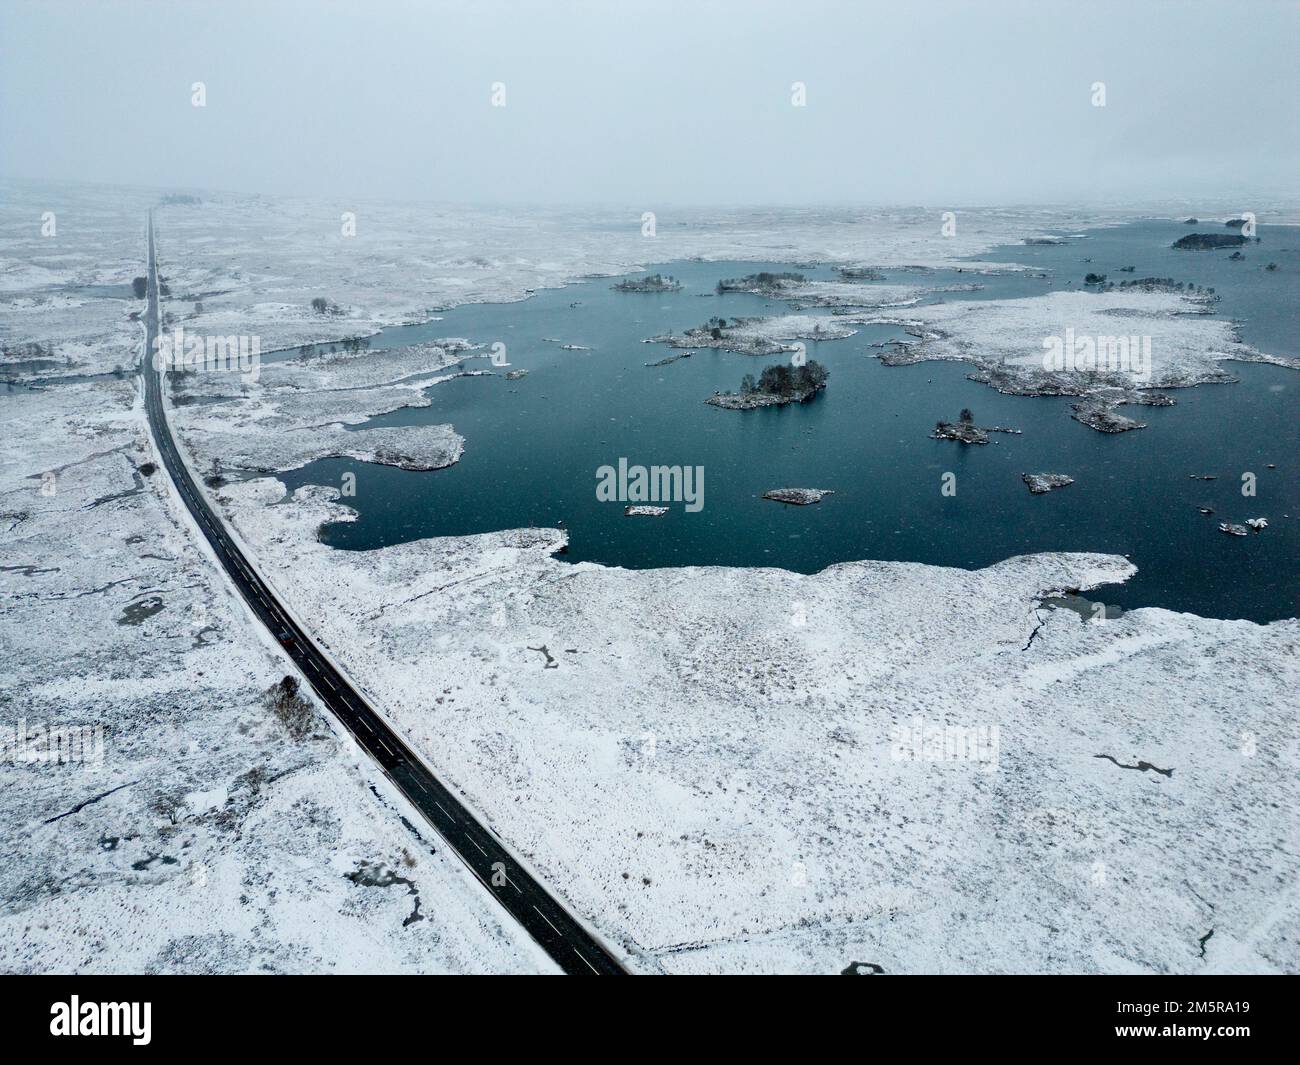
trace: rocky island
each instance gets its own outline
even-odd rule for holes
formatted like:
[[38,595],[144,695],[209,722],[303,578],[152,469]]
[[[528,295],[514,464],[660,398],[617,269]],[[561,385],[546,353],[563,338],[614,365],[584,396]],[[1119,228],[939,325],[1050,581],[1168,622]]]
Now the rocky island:
[[716,291],[719,295],[728,292],[746,292],[767,297],[780,297],[785,287],[790,284],[801,284],[807,281],[805,275],[795,272],[782,272],[778,273],[763,271],[740,278],[722,279],[717,282]]
[[825,495],[833,494],[833,490],[797,488],[781,488],[767,491],[763,494],[762,498],[792,505],[809,505],[819,503]]
[[787,342],[797,340],[821,341],[848,338],[857,331],[854,326],[819,316],[796,314],[771,317],[739,317],[731,319],[715,315],[702,325],[690,328],[681,334],[664,334],[644,339],[644,343],[662,343],[678,349],[714,348],[754,356],[766,356],[780,354],[792,349]]
[[1074,483],[1074,479],[1067,475],[1051,473],[1042,473],[1034,474],[1026,473],[1022,475],[1022,479],[1028,487],[1031,494],[1042,494],[1067,485]]
[[662,367],[683,359],[690,358],[695,352],[688,350],[686,351],[671,355],[659,360],[644,364],[648,367]]
[[988,434],[993,432],[1020,435],[1020,430],[1001,426],[981,427],[975,425],[972,412],[968,408],[961,410],[958,423],[951,423],[939,420],[930,434],[931,439],[941,439],[954,440],[967,445],[972,444],[984,445],[988,443]]
[[1249,239],[1239,234],[1215,234],[1193,233],[1185,236],[1174,242],[1171,247],[1176,249],[1187,250],[1208,250],[1231,247],[1237,247],[1246,243]]
[[842,266],[837,268],[837,273],[846,280],[855,281],[885,281],[885,275],[876,268],[860,266]]
[[637,279],[627,279],[610,287],[615,291],[633,293],[664,293],[681,291],[682,284],[670,275],[663,275],[656,273],[643,278]]
[[829,373],[819,362],[811,361],[801,366],[792,366],[782,363],[766,367],[756,382],[752,375],[745,375],[738,393],[718,393],[706,400],[708,404],[731,410],[747,410],[809,401],[825,386]]
[[1113,405],[1094,398],[1090,398],[1072,405],[1072,418],[1098,431],[1108,433],[1119,433],[1136,429],[1146,428],[1146,424],[1117,413]]

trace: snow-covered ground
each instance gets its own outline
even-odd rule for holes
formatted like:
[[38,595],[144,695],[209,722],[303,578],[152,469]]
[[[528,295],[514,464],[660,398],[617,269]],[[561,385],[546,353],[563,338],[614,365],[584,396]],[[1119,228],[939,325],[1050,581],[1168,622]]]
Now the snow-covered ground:
[[[414,542],[371,552],[333,552],[315,539],[320,522],[348,518],[331,489],[302,488],[290,502],[271,477],[223,486],[216,495],[270,580],[411,742],[562,898],[647,971],[839,971],[857,961],[889,971],[1294,971],[1300,907],[1295,890],[1297,624],[1218,621],[1147,608],[1098,622],[1037,605],[1048,594],[1124,580],[1132,566],[1116,556],[1065,554],[1014,558],[975,573],[903,563],[851,562],[814,575],[717,568],[629,571],[555,561],[561,531],[525,530]],[[223,940],[196,914],[189,967],[255,968],[268,941],[316,944],[282,968],[326,968],[361,937],[376,967],[525,969],[543,964],[444,856],[428,857],[389,810],[353,817],[334,807],[371,793],[337,740],[289,741],[259,699],[281,669],[162,504],[159,479],[140,476],[140,493],[50,518],[19,542],[23,571],[6,571],[5,653],[21,667],[8,702],[49,714],[66,693],[88,692],[73,708],[174,723],[204,757],[192,765],[156,752],[112,780],[164,781],[192,796],[179,823],[142,821],[153,799],[136,783],[41,832],[138,802],[127,821],[225,856],[256,914]],[[960,211],[957,237],[941,236],[939,211],[701,212],[659,216],[656,238],[641,237],[640,214],[497,213],[392,205],[313,204],[228,197],[159,212],[160,255],[173,315],[198,331],[260,336],[263,350],[368,334],[463,300],[520,299],[531,289],[677,258],[936,266],[1047,230],[1110,223],[1127,212]],[[176,407],[196,468],[236,453],[245,466],[329,453],[356,415],[421,402],[404,366],[365,354],[338,366],[268,368],[237,402]],[[2,400],[23,411],[24,443],[0,490],[32,493],[40,472],[131,441],[132,467],[144,459],[138,405],[75,398],[131,390],[115,380]],[[956,358],[1023,312],[1034,328],[1060,320],[1047,296],[1030,308],[955,303],[901,312],[933,327],[937,355]],[[34,898],[11,862],[0,948],[31,954],[30,929],[57,919],[70,890]],[[35,857],[36,873],[60,884],[87,865],[77,899],[107,899],[97,865],[120,850],[85,852],[105,829],[91,821],[90,838]],[[1223,326],[1153,301],[1138,325],[1174,321],[1189,366],[1214,360]],[[121,879],[111,929],[139,934],[129,906],[160,912],[147,878],[180,875],[184,859]],[[383,863],[445,901],[413,926],[404,885],[366,888],[360,862]],[[80,362],[110,371],[135,326],[101,314]],[[143,578],[54,608],[30,582],[78,576],[69,593],[105,585],[120,573]],[[222,638],[213,650],[176,624],[199,590]],[[55,269],[30,240],[0,264],[0,277],[30,278]],[[243,822],[291,780],[307,781],[278,801],[280,836],[255,835]],[[87,255],[116,265],[85,277],[129,279],[135,234]],[[41,338],[40,311],[3,305],[5,338]],[[127,469],[88,488],[77,504],[138,486]],[[20,800],[58,813],[86,795],[42,797],[37,775]],[[108,523],[146,509],[160,544]],[[240,784],[253,750],[270,765],[260,792]],[[26,853],[31,815],[11,820],[9,852]],[[361,918],[345,905],[357,891],[386,911]],[[297,881],[283,880],[284,838],[295,846]],[[399,872],[403,844],[418,858],[417,875]],[[340,235],[340,212],[356,212],[357,236]],[[315,772],[275,775],[310,754]],[[56,347],[79,343],[77,328],[60,326]],[[437,376],[442,362],[409,364]],[[312,311],[318,297],[340,313]]]
[[[1150,374],[1135,382],[1141,387],[1183,387],[1231,377],[1221,363],[1226,360],[1269,362],[1300,369],[1296,359],[1259,352],[1238,340],[1232,322],[1202,315],[1202,298],[1174,293],[1114,289],[1105,292],[1061,291],[1023,299],[948,302],[909,309],[905,314],[849,315],[847,321],[886,322],[908,325],[919,339],[907,348],[907,359],[958,359],[989,367],[1000,363],[1031,381],[1056,376],[1044,361],[1051,352],[1043,343],[1051,338],[1149,337]],[[1096,373],[1078,373],[1080,389],[1086,389]]]
[[[0,466],[0,787],[5,815],[0,833],[0,972],[234,972],[271,971],[550,972],[555,968],[349,741],[339,737],[314,703],[305,736],[298,739],[269,706],[265,692],[292,669],[225,583],[175,505],[148,438],[137,379],[109,377],[0,396],[6,442]],[[41,312],[5,306],[5,340],[24,328],[101,366],[132,362],[142,334],[123,301],[89,301],[76,322],[44,335]],[[112,262],[143,259],[143,213],[127,203],[121,215],[97,214],[91,255]],[[72,730],[74,763],[57,764],[45,758],[50,730]],[[61,212],[60,247],[82,247],[73,211]],[[5,204],[0,221],[12,233],[40,215]],[[50,263],[83,261],[66,251],[46,259],[41,281],[68,280]],[[7,265],[5,277],[35,276]]]
[[463,439],[448,425],[348,429],[376,415],[401,408],[430,405],[423,389],[462,374],[491,372],[480,368],[460,369],[461,361],[478,359],[463,341],[452,339],[441,345],[425,345],[392,351],[337,353],[261,366],[256,377],[232,372],[197,372],[170,377],[171,388],[180,401],[174,412],[173,425],[191,452],[216,458],[221,473],[255,470],[267,472],[295,468],[322,457],[346,457],[408,469],[431,470],[454,464],[462,453]]
[[[228,489],[235,521],[276,583],[402,730],[569,902],[650,969],[673,971],[833,971],[868,960],[890,971],[1177,971],[1294,969],[1296,753],[1297,625],[1214,621],[1149,608],[1097,623],[1034,605],[1051,592],[1125,579],[1133,567],[1116,556],[1038,555],[971,572],[901,563],[853,562],[807,577],[778,570],[681,569],[632,572],[550,559],[563,534],[542,530],[420,541],[366,553],[334,552],[313,539],[318,523],[349,517],[324,488],[299,489],[293,504],[274,506],[284,488],[266,479]],[[973,760],[899,759],[900,731],[920,727],[973,737]],[[1203,959],[1198,940],[1215,929]]]

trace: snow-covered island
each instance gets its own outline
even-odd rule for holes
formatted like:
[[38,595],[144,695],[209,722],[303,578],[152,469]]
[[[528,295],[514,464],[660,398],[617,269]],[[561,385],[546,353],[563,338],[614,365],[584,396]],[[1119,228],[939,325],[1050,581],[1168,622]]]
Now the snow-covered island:
[[645,343],[661,343],[676,348],[701,349],[713,348],[753,356],[768,356],[791,351],[790,342],[798,340],[823,340],[842,339],[853,336],[858,330],[837,320],[809,315],[785,315],[771,318],[735,318],[729,321],[724,317],[714,317],[703,325],[689,329],[685,333],[656,336],[646,339]]
[[1043,494],[1058,488],[1064,487],[1074,483],[1074,478],[1064,474],[1048,473],[1026,473],[1021,475],[1031,494]]
[[1001,433],[1020,436],[1020,430],[1014,428],[998,426],[981,427],[974,424],[974,416],[969,409],[963,409],[956,423],[939,420],[929,435],[931,439],[940,439],[957,441],[965,445],[987,445],[990,433]]
[[770,490],[763,493],[763,498],[793,505],[809,505],[819,503],[825,496],[833,494],[833,490],[825,489],[791,488],[780,488]]
[[611,286],[614,291],[633,293],[664,293],[681,291],[682,284],[670,275],[663,275],[656,273],[642,278],[630,278]]

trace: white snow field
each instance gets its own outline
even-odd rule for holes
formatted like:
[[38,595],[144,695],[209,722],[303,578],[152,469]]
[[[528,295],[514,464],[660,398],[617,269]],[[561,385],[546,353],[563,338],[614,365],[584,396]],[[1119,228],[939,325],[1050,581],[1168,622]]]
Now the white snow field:
[[[294,493],[270,475],[210,491],[286,602],[429,762],[572,909],[646,972],[839,972],[857,962],[887,971],[1296,971],[1298,624],[1221,621],[1147,608],[1097,622],[1040,605],[1046,595],[1124,580],[1133,569],[1122,557],[1066,553],[1018,557],[978,571],[861,560],[808,576],[772,569],[695,568],[631,571],[557,561],[561,530],[535,529],[418,541],[370,552],[331,551],[316,539],[318,525],[353,514],[323,487]],[[140,761],[104,762],[105,786],[65,789],[46,768],[23,767],[8,838],[0,964],[17,969],[83,965],[62,907],[82,899],[103,967],[281,968],[346,968],[353,939],[364,967],[528,970],[546,962],[493,912],[436,840],[416,841],[333,737],[294,742],[258,698],[283,669],[161,497],[160,474],[140,479],[140,493],[81,511],[94,498],[136,488],[145,425],[129,379],[0,399],[22,412],[22,444],[5,455],[3,511],[33,514],[13,526],[19,571],[3,572],[7,714],[116,715]],[[161,267],[174,295],[166,308],[202,332],[260,335],[263,350],[367,334],[465,300],[516,299],[539,287],[679,258],[936,266],[1054,228],[1111,224],[1137,212],[959,211],[958,237],[942,238],[938,210],[664,213],[647,239],[636,212],[509,212],[223,198],[158,212]],[[375,356],[263,374],[233,402],[173,408],[196,469],[221,460],[255,471],[337,451],[340,426],[423,398],[407,377],[447,372],[477,350],[453,344],[400,364]],[[88,253],[84,277],[130,277],[147,199],[105,192],[124,211],[123,234]],[[956,353],[998,333],[997,321],[950,305],[890,312],[935,325]],[[75,470],[115,469],[76,497],[32,500],[42,471],[123,446]],[[110,370],[139,335],[102,313],[84,362]],[[0,277],[71,276],[30,240],[8,246]],[[1230,338],[1215,320],[1186,317],[1188,364],[1213,358]],[[177,909],[190,853],[231,895]],[[453,461],[461,438],[450,425],[429,438],[380,444]],[[404,885],[364,888],[378,862],[419,884],[425,921],[402,927],[414,907]],[[44,337],[40,311],[7,308],[5,338]],[[132,779],[144,780],[30,836],[43,817]],[[178,621],[197,599],[218,621],[206,644]],[[151,813],[162,785],[190,796],[176,825]],[[1125,332],[1151,334],[1171,309],[1158,301],[1125,321]],[[197,760],[174,759],[149,727],[171,725]],[[118,626],[129,607],[157,595],[164,612]],[[138,580],[74,600],[50,600],[130,577]],[[41,212],[4,212],[7,233]],[[340,235],[342,211],[356,213],[357,236]],[[1052,320],[1052,297],[1042,298],[1033,322]],[[32,844],[84,824],[86,836]],[[254,766],[265,767],[257,789],[242,782]],[[194,381],[187,395],[228,388]],[[60,323],[59,352],[76,330]]]
[[[420,541],[364,553],[333,551],[313,538],[319,522],[351,516],[324,488],[299,489],[292,505],[276,505],[284,486],[268,478],[224,490],[237,526],[274,582],[405,734],[569,902],[652,971],[834,971],[865,961],[892,971],[1288,971],[1295,968],[1297,624],[1218,621],[1149,608],[1097,623],[1036,605],[1046,594],[1124,579],[1133,567],[1114,555],[1021,556],[977,572],[899,563],[851,562],[809,577],[778,570],[689,569],[629,571],[551,559],[564,534],[550,529]],[[951,727],[997,749],[993,760],[898,759],[899,730]]]
[[[314,704],[300,737],[280,722],[263,693],[292,669],[227,585],[172,497],[149,441],[136,378],[111,376],[0,396],[6,440],[0,460],[0,783],[5,815],[0,833],[0,972],[552,972],[554,965],[496,904],[351,742],[340,738]],[[4,343],[16,335],[48,337],[94,367],[131,364],[143,332],[125,317],[137,302],[91,300],[50,328],[37,296],[0,296]],[[143,212],[151,197],[114,213],[96,210],[89,238],[80,201],[62,200],[58,256],[40,256],[41,283],[67,283],[54,263],[109,263],[81,274],[96,281],[132,275],[143,255]],[[6,197],[0,218],[8,249],[41,213]],[[83,761],[60,763],[46,759],[48,729],[87,737],[65,749]],[[4,277],[37,276],[5,260]]]
[[1004,363],[1008,369],[1036,378],[1046,378],[1044,338],[1065,338],[1068,329],[1078,336],[1101,337],[1125,334],[1150,338],[1150,377],[1141,381],[1141,387],[1183,387],[1231,378],[1224,361],[1266,362],[1300,369],[1297,359],[1263,353],[1239,341],[1231,321],[1200,316],[1207,311],[1199,297],[1163,292],[1115,290],[1103,292],[1058,291],[1036,298],[958,302],[911,308],[904,314],[850,315],[848,321],[898,322],[913,327],[919,340],[909,347],[908,358],[962,360],[984,365]]

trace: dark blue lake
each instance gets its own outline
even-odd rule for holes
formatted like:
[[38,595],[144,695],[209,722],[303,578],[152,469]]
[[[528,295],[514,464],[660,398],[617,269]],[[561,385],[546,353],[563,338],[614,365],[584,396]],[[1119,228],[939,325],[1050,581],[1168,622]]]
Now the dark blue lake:
[[[345,470],[357,475],[356,522],[326,525],[321,540],[340,549],[363,550],[418,538],[561,524],[571,532],[567,558],[633,568],[693,565],[776,566],[807,573],[855,559],[905,560],[972,568],[1025,552],[1072,550],[1126,554],[1140,567],[1134,580],[1092,596],[1125,608],[1154,605],[1206,615],[1263,621],[1296,615],[1299,499],[1296,372],[1266,365],[1228,364],[1240,383],[1175,390],[1176,407],[1139,409],[1148,428],[1111,437],[1069,419],[1069,399],[1004,396],[964,378],[970,368],[953,362],[883,367],[870,344],[902,336],[892,327],[867,327],[849,339],[808,343],[808,355],[830,369],[829,387],[810,403],[748,412],[720,410],[703,403],[713,392],[736,390],[743,375],[779,361],[705,349],[664,367],[646,366],[674,352],[641,340],[723,317],[786,314],[790,307],[749,294],[713,294],[718,278],[793,268],[787,264],[677,262],[651,268],[682,280],[684,291],[664,295],[614,293],[610,277],[541,292],[517,304],[460,306],[423,325],[391,329],[372,340],[372,347],[392,347],[449,336],[506,344],[510,368],[530,371],[516,382],[497,376],[459,378],[428,389],[432,406],[379,416],[369,426],[451,422],[467,441],[462,461],[446,470],[420,474],[346,460],[322,460],[282,476],[291,489],[306,482],[338,486]],[[1222,316],[1242,319],[1243,340],[1267,350],[1296,355],[1296,229],[1263,227],[1245,262],[1229,262],[1227,252],[1172,252],[1167,245],[1191,228],[1163,221],[1093,231],[1058,247],[1008,247],[981,258],[1027,263],[1049,275],[888,272],[885,282],[980,281],[986,288],[937,298],[998,298],[1037,294],[1096,270],[1119,280],[1118,267],[1217,287]],[[704,508],[696,514],[674,503],[662,518],[624,517],[623,505],[596,500],[596,470],[623,457],[631,464],[704,467]],[[927,436],[937,419],[952,419],[967,406],[981,425],[1014,425],[1023,436],[994,435],[989,446],[967,447]],[[777,487],[829,488],[836,493],[817,505],[795,508],[759,498]],[[1076,483],[1047,495],[1031,496],[1019,475],[1044,471],[1068,473]],[[1218,531],[1218,523],[1260,516],[1271,523],[1263,532],[1238,539]],[[1257,496],[1243,499],[1240,478],[1245,470],[1257,474]],[[956,496],[940,493],[945,471],[956,474]],[[803,268],[806,277],[835,277],[829,267]],[[544,338],[592,349],[567,351]]]

